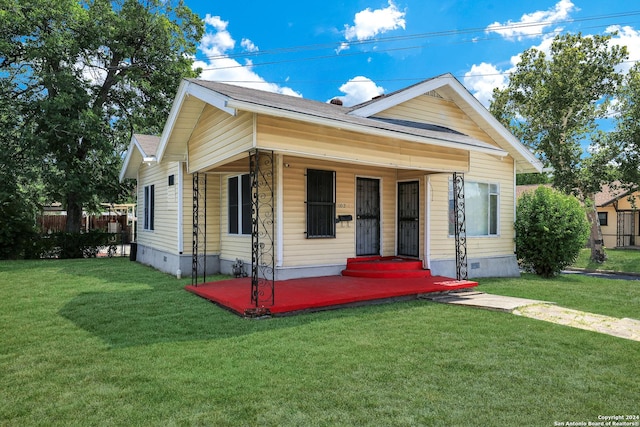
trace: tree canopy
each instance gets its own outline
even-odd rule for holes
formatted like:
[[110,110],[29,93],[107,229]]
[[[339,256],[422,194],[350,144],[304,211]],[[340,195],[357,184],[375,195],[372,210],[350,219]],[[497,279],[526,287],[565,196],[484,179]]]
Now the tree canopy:
[[19,134],[13,134],[10,149],[28,152],[30,159],[34,160],[48,200],[62,202],[67,210],[67,231],[79,231],[83,208],[99,202],[115,202],[121,191],[117,176],[123,152],[133,132],[157,133],[161,132],[178,84],[183,77],[197,76],[192,66],[197,44],[203,33],[203,22],[182,3],[162,0],[61,0],[53,2],[46,0],[0,0],[0,90],[20,122],[26,125]]
[[[604,260],[601,233],[593,199],[603,183],[611,181],[612,168],[610,164],[611,154],[609,138],[598,130],[597,121],[607,116],[612,101],[618,93],[623,77],[616,69],[627,57],[627,48],[610,44],[611,35],[584,37],[580,34],[564,34],[555,37],[548,55],[544,52],[534,48],[524,51],[507,88],[494,91],[494,100],[490,108],[491,112],[518,137],[536,153],[546,166],[552,169],[552,184],[567,194],[577,194],[589,208],[587,213],[592,225],[591,242],[593,259]],[[591,152],[587,156],[582,147],[586,142],[591,144]]]
[[640,187],[640,64],[636,64],[627,75],[619,97],[619,103],[617,106],[618,113],[616,117],[616,128],[613,139],[616,144],[616,155],[615,160],[617,164],[620,175],[619,177],[624,186],[634,189]]

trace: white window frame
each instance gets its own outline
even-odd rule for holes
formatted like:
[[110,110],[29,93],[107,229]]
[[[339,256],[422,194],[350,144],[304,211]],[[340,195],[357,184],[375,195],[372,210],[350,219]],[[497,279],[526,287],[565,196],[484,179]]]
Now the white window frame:
[[[228,192],[227,190],[227,220],[228,218],[227,234],[235,236],[251,236],[251,229],[247,230],[243,230],[243,206],[245,201],[242,194],[242,188],[243,190],[242,182],[245,175],[250,180],[250,174],[242,174],[238,175],[230,176],[227,179]],[[231,220],[229,211],[231,206],[229,195],[230,191],[230,181],[236,178],[238,182],[237,189],[238,211],[237,216],[238,232],[231,232]],[[249,194],[249,204],[250,202],[251,194]],[[251,192],[251,188],[249,186],[249,192]]]
[[[469,180],[465,180],[465,215],[467,228],[466,233],[467,238],[486,237],[500,237],[500,184],[496,182],[488,182]],[[467,184],[486,185],[487,189],[487,234],[475,234],[472,230],[470,233],[468,225],[469,223],[468,218],[475,210],[473,206],[469,207],[469,201],[466,197],[467,193]],[[453,218],[452,208],[453,194],[453,181],[449,178],[448,185],[448,213],[449,221]],[[495,207],[495,232],[491,234],[492,226],[492,213],[494,212],[491,208],[491,201],[493,196],[496,200]],[[451,230],[451,223],[449,222],[449,229],[448,236],[453,237]]]
[[143,225],[143,229],[147,231],[153,231],[155,228],[154,220],[155,210],[155,185],[150,185],[144,186],[143,191],[143,195],[144,199],[143,208],[144,209],[143,216],[144,221]]

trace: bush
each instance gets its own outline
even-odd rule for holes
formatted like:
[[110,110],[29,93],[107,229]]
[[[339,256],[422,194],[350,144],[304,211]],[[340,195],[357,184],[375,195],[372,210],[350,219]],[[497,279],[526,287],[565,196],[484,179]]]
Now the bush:
[[575,197],[566,195],[547,187],[541,186],[534,192],[523,194],[518,201],[517,208],[517,219],[515,224],[516,238],[516,253],[523,267],[530,270],[543,277],[551,277],[557,274],[566,267],[574,263],[580,251],[584,246],[589,234],[589,225],[583,208]]
[[[15,187],[8,191],[4,188],[0,191],[0,216],[2,219],[0,226],[0,259],[15,259],[22,258],[24,254],[37,236],[34,218],[35,218],[35,212],[34,208]],[[10,187],[9,183],[6,188]]]
[[59,258],[63,259],[78,258],[91,258],[96,257],[101,248],[107,248],[107,252],[111,257],[117,250],[116,246],[120,236],[116,234],[108,233],[101,231],[91,231],[84,233],[71,233],[61,232],[48,234],[40,236],[32,240],[31,245],[25,253],[25,258],[35,259],[38,258]]

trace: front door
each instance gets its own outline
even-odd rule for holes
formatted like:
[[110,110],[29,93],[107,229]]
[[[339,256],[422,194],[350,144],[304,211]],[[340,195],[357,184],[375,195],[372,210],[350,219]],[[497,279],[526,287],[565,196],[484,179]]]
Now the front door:
[[412,181],[408,182],[398,182],[398,226],[397,249],[397,254],[405,256],[415,257],[419,257],[419,181]]
[[380,180],[368,178],[357,178],[356,205],[356,256],[380,255]]

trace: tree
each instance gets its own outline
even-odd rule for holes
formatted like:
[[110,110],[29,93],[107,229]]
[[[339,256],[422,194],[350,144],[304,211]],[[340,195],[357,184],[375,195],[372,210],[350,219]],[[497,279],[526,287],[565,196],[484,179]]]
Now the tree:
[[[542,51],[532,48],[523,53],[506,89],[494,91],[494,99],[490,108],[492,113],[539,156],[545,165],[552,168],[552,182],[554,187],[568,194],[576,194],[588,207],[587,215],[592,226],[590,235],[591,257],[594,261],[602,262],[606,257],[602,241],[602,237],[594,200],[595,193],[599,192],[602,184],[609,181],[613,172],[609,162],[612,152],[609,148],[608,141],[597,129],[597,120],[606,117],[611,101],[616,94],[623,77],[615,68],[628,57],[626,48],[608,44],[612,36],[594,36],[584,37],[580,34],[557,35],[552,43],[549,56]],[[592,142],[590,156],[584,153],[580,143]]]
[[62,201],[67,211],[67,232],[80,232],[83,208],[102,202],[115,201],[121,189],[117,177],[122,155],[133,131],[159,133],[162,129],[177,86],[182,78],[195,76],[192,66],[197,44],[203,33],[203,22],[180,1],[148,0],[0,0],[0,77],[8,95],[29,127],[20,137],[19,146],[30,148],[39,161],[41,175],[49,201]]
[[546,277],[551,277],[559,273],[566,267],[574,263],[589,234],[589,225],[586,219],[584,210],[579,201],[573,196],[568,196],[550,188],[542,186],[531,192],[523,194],[518,201],[517,208],[517,219],[515,224],[516,236],[516,251],[518,258],[525,268],[533,270],[536,274]]
[[25,255],[36,234],[36,217],[38,198],[37,176],[32,156],[28,151],[30,147],[21,147],[16,143],[20,140],[20,136],[28,127],[28,123],[23,122],[21,116],[14,112],[14,105],[9,102],[6,89],[6,82],[0,81],[0,230],[0,259],[8,259],[19,258]]
[[616,144],[617,151],[616,162],[619,168],[621,184],[629,189],[637,189],[640,185],[640,64],[636,64],[631,69],[627,75],[619,97],[619,102],[617,108],[619,113],[616,117],[616,128],[613,134],[613,139]]

